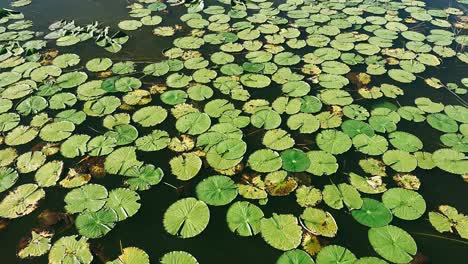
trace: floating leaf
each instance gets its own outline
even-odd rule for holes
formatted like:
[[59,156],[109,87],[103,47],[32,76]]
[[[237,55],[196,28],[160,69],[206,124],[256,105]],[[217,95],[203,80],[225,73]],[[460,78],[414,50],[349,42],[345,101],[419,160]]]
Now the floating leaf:
[[302,235],[302,231],[298,223],[297,218],[292,215],[288,215],[284,214],[283,215],[273,214],[272,218],[263,218],[261,221],[261,234],[264,240],[273,247],[281,250],[285,251],[296,248],[300,244]]
[[[183,251],[173,251],[168,253],[167,253],[161,258],[160,263],[163,264],[174,264],[178,263],[189,264],[198,264],[198,262],[195,257],[188,253]],[[140,263],[142,262],[137,262]]]
[[390,211],[386,208],[384,204],[376,200],[368,198],[363,198],[363,203],[362,207],[358,210],[354,210],[351,212],[354,219],[360,223],[366,226],[371,227],[382,227],[387,225],[391,222],[393,217]]
[[132,115],[132,119],[133,121],[138,123],[142,126],[145,127],[149,127],[157,125],[161,123],[166,119],[167,115],[167,111],[161,107],[159,106],[150,106],[139,109],[138,111],[137,111]]
[[149,264],[150,262],[149,257],[147,253],[141,249],[134,247],[127,247],[122,250],[122,254],[115,260],[111,262],[108,263],[113,264],[119,264],[134,263]]
[[178,119],[176,123],[176,127],[180,132],[185,133],[192,135],[198,135],[203,133],[207,130],[208,130],[211,125],[211,120],[209,116],[207,114],[198,112],[193,112],[185,115]]
[[206,178],[197,185],[196,189],[197,197],[201,200],[205,202],[209,205],[219,206],[228,204],[236,198],[237,194],[237,189],[235,183],[228,177],[219,175],[211,176]]
[[468,217],[460,213],[453,207],[446,205],[442,205],[438,207],[440,212],[429,212],[429,221],[437,231],[442,233],[445,232],[453,232],[455,229],[461,237],[467,239],[468,235],[467,231]]
[[319,133],[316,138],[317,145],[323,150],[330,153],[335,155],[337,154],[341,154],[345,152],[351,148],[352,142],[350,138],[345,134],[343,132],[331,129],[327,129],[329,130],[324,130]]
[[267,149],[262,149],[256,151],[250,155],[248,161],[248,165],[254,170],[260,172],[271,172],[279,169],[282,165],[282,160],[280,156],[277,152]]
[[39,201],[45,197],[45,191],[38,186],[34,184],[24,184],[17,187],[10,192],[0,203],[0,217],[11,219],[18,218],[29,214],[37,208]]
[[5,191],[7,190],[15,184],[18,179],[18,174],[14,169],[6,167],[2,167],[1,169],[0,167],[0,193]]
[[74,189],[66,195],[64,200],[66,204],[65,206],[65,210],[70,213],[91,212],[95,212],[101,209],[104,205],[108,196],[107,190],[104,186],[96,184],[88,184],[76,189]]
[[343,247],[336,245],[325,246],[317,255],[316,262],[317,264],[336,263],[350,264],[355,263],[356,259],[355,255],[349,250]]
[[93,256],[90,251],[89,246],[85,237],[78,239],[76,235],[72,236],[66,236],[62,237],[54,243],[50,250],[48,259],[50,264],[70,263],[89,264],[93,260]]
[[78,215],[75,222],[76,227],[79,233],[84,236],[90,238],[98,238],[103,236],[109,232],[115,225],[117,217],[114,211],[103,209],[105,210],[101,210],[94,212],[89,212],[83,213]]
[[140,208],[140,202],[139,204],[140,196],[136,192],[125,188],[118,188],[110,191],[104,208],[108,208],[109,209],[116,214],[116,221],[122,221],[136,214]]
[[410,172],[414,170],[416,168],[417,164],[417,160],[414,156],[409,153],[405,151],[399,150],[390,150],[386,152],[385,152],[383,156],[383,160],[385,164],[390,166],[390,167],[396,171],[401,172]]
[[397,263],[407,263],[411,261],[413,257],[417,252],[417,246],[414,240],[407,232],[402,229],[391,225],[386,226],[374,228],[369,229],[368,235],[370,243],[376,252],[384,258],[392,262]]
[[308,169],[310,165],[310,161],[308,155],[302,151],[298,149],[290,149],[283,151],[281,154],[282,164],[282,168],[287,171],[294,172],[300,172],[304,171]]
[[443,170],[456,174],[464,174],[468,172],[468,163],[466,159],[464,154],[455,150],[449,149],[439,149],[433,153],[432,158],[436,166]]
[[297,249],[293,250],[291,250],[284,253],[279,257],[276,263],[279,264],[290,264],[294,263],[299,264],[313,264],[315,263],[309,254],[308,254],[304,251]]
[[341,209],[343,206],[343,202],[349,209],[358,209],[362,207],[363,201],[359,193],[354,187],[346,183],[342,183],[337,186],[335,185],[326,185],[322,193],[323,194],[323,198],[326,204],[331,207],[335,209]]
[[140,167],[132,167],[128,172],[128,176],[131,177],[124,182],[129,186],[129,188],[133,190],[137,190],[141,191],[150,189],[154,185],[158,184],[162,179],[164,175],[163,171],[159,168],[155,168],[155,166],[151,164],[148,164]]
[[51,247],[51,242],[53,234],[46,231],[42,231],[38,232],[34,231],[31,231],[31,237],[29,238],[26,246],[18,251],[18,256],[23,259],[32,257],[36,257],[41,256],[47,253]]
[[183,180],[188,180],[196,176],[201,168],[202,162],[200,158],[194,153],[185,153],[181,155],[174,158],[169,162],[171,167],[172,172],[178,179]]
[[179,236],[182,238],[188,238],[193,237],[201,233],[205,229],[209,222],[210,214],[208,207],[205,203],[194,198],[184,198],[172,204],[165,212],[163,222],[165,230],[170,234]]
[[64,165],[62,161],[55,160],[47,163],[37,170],[35,176],[35,180],[38,185],[42,187],[49,187],[55,185],[56,183],[59,179],[63,169],[63,165]]
[[255,205],[246,201],[240,201],[231,205],[231,206],[227,212],[227,216],[226,216],[229,229],[233,232],[241,236],[252,236],[258,234],[260,231],[260,221],[264,216],[264,215],[261,209]]
[[279,170],[281,171],[277,171],[269,173],[265,178],[265,185],[266,189],[270,195],[275,196],[285,196],[295,190],[297,186],[297,182],[291,177],[289,177],[287,172],[285,171]]
[[331,214],[320,209],[312,208],[306,208],[300,217],[304,222],[305,226],[315,235],[319,235],[327,237],[334,237],[338,231],[338,227],[335,220]]
[[106,158],[104,165],[106,172],[113,174],[117,174],[126,175],[131,168],[135,166],[139,167],[141,164],[141,162],[137,160],[136,153],[136,147],[123,147],[114,151],[108,156]]
[[413,220],[417,219],[423,215],[426,209],[426,203],[422,196],[415,191],[398,188],[392,188],[385,192],[382,197],[382,200],[385,206],[390,209],[395,216],[402,219],[407,220]]

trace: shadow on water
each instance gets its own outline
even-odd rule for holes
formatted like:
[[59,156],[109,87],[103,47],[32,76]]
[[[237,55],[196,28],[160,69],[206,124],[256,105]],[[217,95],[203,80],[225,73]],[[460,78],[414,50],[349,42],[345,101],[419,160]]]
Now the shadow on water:
[[[168,251],[182,250],[192,253],[202,264],[214,263],[274,263],[282,252],[274,249],[267,244],[258,236],[254,238],[245,238],[232,234],[227,227],[225,216],[228,207],[210,207],[211,217],[207,229],[199,236],[189,239],[179,239],[166,233],[161,223],[164,212],[168,206],[181,197],[195,195],[191,192],[198,181],[206,176],[217,173],[206,169],[193,181],[185,193],[178,193],[172,188],[161,183],[150,190],[141,193],[142,206],[138,214],[120,223],[104,238],[93,241],[93,246],[101,248],[109,258],[114,258],[119,254],[120,246],[134,246],[142,248],[151,256],[152,262],[156,263],[158,258]],[[33,0],[32,4],[22,10],[26,17],[34,21],[34,30],[45,31],[49,24],[60,19],[74,20],[79,24],[85,24],[97,21],[116,30],[116,24],[128,17],[126,6],[127,0]],[[441,239],[423,234],[438,235],[425,218],[414,221],[402,221],[395,218],[392,223],[408,231],[416,240],[421,253],[429,258],[430,263],[454,263],[466,258],[467,244]],[[414,173],[419,176],[423,184],[420,192],[426,200],[428,209],[432,210],[440,204],[448,204],[457,208],[462,212],[468,212],[468,206],[466,202],[466,186],[461,177],[448,174],[436,169],[429,171],[418,170]],[[45,209],[63,210],[63,198],[67,191],[59,188],[49,188],[45,199],[37,210],[30,215],[13,221],[6,230],[0,231],[0,263],[11,264],[20,261],[15,257],[18,240],[29,233],[31,228],[37,225],[37,215]],[[104,53],[114,60],[157,61],[162,59],[162,51],[171,46],[171,39],[156,38],[151,35],[151,26],[131,33],[131,37],[122,52],[116,54]],[[349,213],[330,209],[339,226],[338,236],[329,242],[345,246],[358,256],[376,255],[367,240],[367,228],[354,221]],[[448,104],[457,102],[455,98],[445,90],[434,90],[423,84],[423,80],[418,80],[405,90],[406,95],[399,100],[402,105],[408,105],[413,103],[414,98],[424,96]],[[466,77],[467,67],[449,58],[442,65],[426,74],[440,78],[445,82]],[[400,121],[399,130],[417,133],[421,138],[430,152],[439,145],[434,139],[442,134],[424,125]],[[270,216],[273,212],[301,214],[301,210],[292,195],[287,198],[271,198],[266,206],[262,207],[266,216]],[[61,49],[63,53],[74,52],[80,55],[83,61],[98,56],[103,56],[104,50],[92,44],[82,43],[70,48]],[[350,153],[338,157],[347,164],[340,164],[341,172],[330,178],[335,182],[339,182],[346,172],[362,172],[356,164],[361,157]],[[168,161],[171,157],[165,152],[140,156],[141,160],[161,166],[165,172],[169,172]],[[106,186],[117,187],[121,185],[121,178],[117,176],[108,176],[95,183],[105,182]],[[182,8],[173,8],[169,20],[162,22],[167,25],[179,23],[178,18],[183,12]],[[311,181],[319,186],[330,183],[330,179],[326,177],[319,178],[315,177]],[[246,139],[248,145],[258,145],[260,133]],[[439,0],[431,1],[434,6],[445,7],[453,1]],[[23,263],[47,263],[46,256]],[[177,186],[181,183],[170,179],[164,179]],[[76,233],[73,229],[59,235],[66,235]],[[2,1],[0,7],[8,5]],[[26,183],[31,180],[20,179]],[[96,257],[95,262],[100,263]]]

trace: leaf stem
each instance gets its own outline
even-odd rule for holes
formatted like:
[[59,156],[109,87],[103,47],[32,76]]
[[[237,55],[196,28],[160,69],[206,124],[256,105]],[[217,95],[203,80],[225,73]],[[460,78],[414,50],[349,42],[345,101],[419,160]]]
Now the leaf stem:
[[175,186],[169,183],[165,182],[162,183],[176,190],[177,190],[179,189]]
[[412,234],[422,236],[430,237],[440,239],[446,240],[454,242],[456,242],[468,245],[468,242],[463,240],[457,239],[446,237],[439,235],[432,234],[419,232],[409,232]]

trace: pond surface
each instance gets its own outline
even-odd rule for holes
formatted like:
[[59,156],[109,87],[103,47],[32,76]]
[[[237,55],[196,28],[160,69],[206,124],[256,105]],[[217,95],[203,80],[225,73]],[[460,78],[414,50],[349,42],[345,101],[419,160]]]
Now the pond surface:
[[[405,84],[386,74],[372,74],[370,87],[388,83],[400,87],[405,93],[394,98],[381,95],[374,99],[364,97],[358,93],[358,87],[367,87],[361,83],[347,83],[343,89],[350,92],[355,104],[371,109],[390,103],[396,107],[415,106],[415,99],[423,97],[444,106],[456,105],[462,108],[455,131],[449,132],[444,122],[440,131],[426,122],[411,122],[402,117],[397,130],[414,134],[425,146],[418,150],[432,153],[440,149],[456,149],[438,138],[445,133],[456,133],[463,138],[455,151],[464,157],[452,164],[458,173],[451,173],[443,168],[424,169],[419,167],[399,171],[416,175],[421,186],[415,191],[424,197],[426,208],[424,213],[411,222],[394,216],[390,224],[399,227],[411,235],[417,244],[418,258],[414,263],[437,263],[458,262],[467,256],[468,241],[455,232],[439,233],[430,223],[428,213],[436,211],[439,205],[449,205],[457,209],[459,213],[468,213],[466,182],[464,178],[468,173],[466,122],[468,118],[466,88],[462,83],[468,72],[465,36],[464,40],[454,41],[446,45],[459,55],[442,57],[437,53],[416,48],[415,54],[431,53],[441,60],[439,65],[427,65],[423,71],[411,75],[417,78]],[[162,223],[165,212],[174,202],[187,197],[197,197],[195,190],[198,183],[209,176],[220,174],[206,160],[193,179],[182,181],[172,174],[170,160],[182,154],[167,148],[159,151],[137,151],[138,161],[161,168],[164,173],[162,182],[144,191],[139,191],[141,207],[135,215],[118,223],[105,236],[89,240],[94,257],[93,263],[103,263],[117,258],[124,247],[138,247],[148,254],[152,263],[157,263],[164,254],[173,251],[186,251],[195,257],[199,263],[275,263],[284,252],[268,244],[260,235],[245,237],[233,233],[227,226],[226,215],[230,205],[209,206],[210,222],[200,235],[185,239],[169,234]],[[155,83],[164,84],[164,77],[144,76],[141,72],[144,66],[168,60],[164,53],[172,47],[174,39],[190,35],[192,29],[179,19],[188,12],[184,4],[152,13],[163,17],[162,24],[155,26],[143,26],[136,30],[121,30],[129,35],[129,39],[118,53],[109,53],[90,40],[72,46],[58,47],[52,39],[39,53],[56,48],[60,54],[75,53],[81,58],[81,63],[62,72],[86,71],[85,62],[98,57],[110,58],[113,62],[132,61],[137,63],[137,72],[126,76],[134,76],[142,81],[142,89],[148,90]],[[98,21],[101,27],[109,26],[112,32],[119,30],[118,23],[130,19],[128,5],[138,1],[126,0],[32,0],[31,4],[13,9],[23,12],[25,18],[34,22],[30,30],[50,34],[49,25],[59,20],[74,20],[77,25],[86,25]],[[0,253],[3,263],[48,263],[48,253],[37,257],[20,260],[17,256],[19,240],[30,235],[32,229],[41,226],[38,216],[47,209],[56,212],[65,212],[64,198],[71,190],[55,184],[44,188],[46,196],[30,214],[8,221],[8,225],[0,231]],[[357,222],[351,215],[352,208],[333,209],[323,200],[317,207],[330,213],[337,223],[338,231],[335,237],[318,236],[322,246],[339,245],[348,249],[358,257],[371,256],[380,257],[369,242],[368,227]],[[370,177],[359,165],[359,161],[371,157],[382,161],[382,153],[367,155],[351,146],[349,151],[335,154],[339,168],[330,175],[317,176],[310,173],[289,171],[299,185],[312,185],[322,191],[326,185],[348,183],[348,174],[352,172]],[[427,21],[401,21],[407,26],[403,31],[415,30],[428,37],[432,29],[442,29],[461,36],[466,35],[467,5],[456,1],[417,1],[424,10],[457,8],[448,17],[450,28],[442,28]],[[291,214],[298,218],[304,210],[296,201],[295,191],[285,196],[268,195],[268,200],[246,199],[240,195],[232,202],[249,201],[260,207],[266,218],[275,214]],[[249,125],[241,128],[247,149],[243,157],[244,171],[238,171],[232,178],[236,183],[241,181],[242,174],[253,174],[256,170],[262,177],[268,173],[247,166],[248,157],[257,150],[266,148],[262,143],[262,138],[268,128]],[[289,114],[281,113],[282,123],[276,126],[289,132],[295,140],[294,148],[304,152],[323,149],[316,144],[316,137],[322,130],[333,129],[341,130],[340,125],[327,127],[321,119],[321,128],[309,133],[299,133],[286,124]],[[162,101],[157,94],[152,94],[153,100],[147,105],[160,105],[169,111],[167,119],[156,127],[147,127],[131,122],[140,136],[149,134],[154,129],[166,130],[171,137],[187,134],[176,130],[177,119],[169,113],[172,106]],[[81,125],[77,124],[73,134],[85,134],[95,138],[109,130],[102,125],[103,116],[90,115]],[[281,83],[271,82],[267,89],[244,88],[250,92],[250,99],[264,99],[271,103],[284,94]],[[207,100],[183,100],[203,111],[204,104],[214,99],[225,99],[241,110],[246,100],[237,100],[214,89],[214,96]],[[100,184],[110,190],[124,186],[125,176],[108,174],[104,177],[93,177],[89,183]],[[321,47],[308,45],[302,48],[292,49],[283,42],[277,44],[300,56],[301,63],[286,67],[300,74],[305,56]],[[68,227],[63,221],[51,227],[55,232],[52,243],[61,237],[79,234],[73,223]],[[87,154],[68,159],[60,156],[60,152],[52,156],[49,160],[63,160],[64,168],[60,179],[64,178],[70,168],[76,167]],[[9,191],[23,184],[34,183],[34,171],[21,174],[12,188],[0,194],[0,199],[5,199]],[[154,36],[153,28],[163,26],[182,25],[173,37]],[[437,89],[430,87],[424,80],[432,77],[439,79],[444,84],[455,83],[460,87],[457,91],[444,87]],[[316,96],[324,89],[309,74],[303,74],[311,90],[306,94]],[[388,189],[399,187],[392,177],[399,172],[387,164],[387,176],[382,178]],[[209,60],[211,54],[220,51],[220,45],[208,44],[196,49]],[[30,142],[14,147],[19,154],[26,153],[43,141],[37,138]],[[400,30],[392,28],[397,34],[388,47],[404,48],[408,40],[401,36]],[[243,65],[247,51],[232,52],[236,64]],[[333,105],[342,108],[350,103],[325,103],[321,112],[333,112]],[[277,16],[289,19],[289,24],[278,24],[279,29],[290,28],[293,18],[283,11]],[[366,64],[349,65],[350,72],[367,72]],[[359,27],[341,29],[340,32],[357,32],[372,35],[374,34]],[[398,62],[376,60],[389,70],[398,67]],[[393,17],[407,18],[410,14],[402,9],[394,12]],[[27,125],[35,114],[22,115],[20,125]],[[119,108],[109,114],[134,112],[145,105],[128,110]],[[231,6],[214,1],[206,1],[205,8],[219,4],[229,10]],[[303,26],[297,39],[307,39],[313,33],[307,33]],[[381,201],[381,195],[361,193],[362,198],[367,197]],[[106,78],[91,72],[87,81]],[[16,105],[27,97],[12,99],[15,106],[7,112],[14,112]],[[82,109],[86,103],[79,101],[69,109]],[[318,6],[316,2],[302,4],[302,1],[289,1],[305,6]],[[357,3],[366,2],[373,6],[379,6],[378,1],[348,1]],[[55,115],[60,111],[45,109],[38,112]],[[1,1],[0,8],[10,8],[10,1]],[[221,67],[210,62],[209,68],[219,72]],[[441,111],[429,109],[421,114],[425,116]],[[371,15],[359,9],[357,16],[367,17]],[[182,69],[185,74],[193,75],[194,69]],[[247,12],[249,17],[259,11],[251,8]],[[274,8],[287,1],[272,1]],[[211,114],[211,125],[217,124],[217,118]],[[423,40],[425,44],[432,49],[435,43]],[[377,131],[386,138],[391,131]],[[346,72],[336,74],[349,78],[353,77]],[[352,119],[341,114],[340,122]],[[382,39],[374,40],[385,49]],[[66,91],[76,94],[76,86]],[[126,93],[112,94],[121,99]],[[0,72],[8,72],[12,68],[3,68]],[[0,150],[11,147],[3,143]],[[211,14],[201,13],[205,20]],[[321,27],[329,22],[316,22]],[[254,22],[256,26],[270,22]],[[388,143],[388,150],[397,148]],[[191,135],[195,141],[200,133]],[[231,20],[243,22],[246,18]],[[307,232],[302,223],[301,232]],[[69,221],[76,219],[76,212]],[[317,1],[325,4],[332,1]],[[314,33],[323,36],[326,32]],[[337,78],[330,83],[340,82]],[[16,168],[14,162],[9,167]],[[372,16],[385,16],[377,13]],[[136,145],[131,141],[128,146]]]

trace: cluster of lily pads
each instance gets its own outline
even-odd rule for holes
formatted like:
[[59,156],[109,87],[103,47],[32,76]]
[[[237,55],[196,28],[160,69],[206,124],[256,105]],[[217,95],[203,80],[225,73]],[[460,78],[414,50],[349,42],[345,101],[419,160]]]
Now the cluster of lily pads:
[[32,0],[15,0],[11,2],[11,7],[23,7],[28,5],[32,3]]
[[[103,237],[120,222],[137,214],[142,204],[139,192],[147,191],[167,177],[174,182],[192,181],[197,184],[192,197],[183,197],[168,207],[161,222],[167,233],[185,239],[200,235],[210,222],[210,206],[229,206],[226,216],[227,228],[239,236],[260,236],[272,247],[285,252],[277,263],[409,263],[417,252],[417,246],[411,234],[391,223],[394,217],[408,221],[421,219],[428,209],[424,198],[417,192],[423,184],[420,170],[439,170],[464,177],[468,174],[468,107],[462,96],[467,92],[468,78],[449,82],[426,76],[428,71],[444,62],[468,64],[467,35],[460,34],[465,28],[466,14],[459,8],[433,9],[421,1],[358,0],[350,1],[323,1],[289,0],[277,5],[270,1],[254,0],[242,5],[188,5],[187,13],[180,17],[182,25],[160,26],[153,29],[157,39],[174,36],[173,47],[163,52],[165,59],[152,63],[112,60],[104,56],[82,62],[80,55],[52,50],[36,53],[46,45],[46,40],[30,40],[38,35],[27,29],[33,24],[18,12],[0,11],[0,133],[0,192],[7,192],[0,203],[0,218],[13,219],[31,214],[54,185],[69,189],[64,198],[66,213],[73,216],[77,234],[56,239],[50,230],[33,230],[27,244],[18,251],[19,258],[37,257],[49,253],[49,263],[91,263],[93,257],[87,240]],[[95,24],[79,28],[72,22],[60,21],[53,24],[44,39],[56,39],[57,46],[73,45],[93,37],[110,52],[118,52],[128,39],[127,33],[112,38]],[[338,245],[320,246],[337,235],[338,225],[333,216],[337,210],[347,211],[354,220],[368,228],[368,242],[384,260],[374,257],[356,257],[350,250]],[[158,26],[164,19],[165,4],[155,0],[140,0],[129,7],[131,19],[119,22],[120,30],[131,31],[144,26]],[[441,205],[427,214],[436,231],[454,233],[468,240],[468,217],[448,205]],[[264,214],[262,208],[270,197],[294,195],[303,214]],[[408,100],[405,95],[412,89],[442,89],[443,94],[454,98],[458,104],[444,104],[433,98],[420,97]],[[149,257],[142,249],[127,247],[113,263],[149,263]],[[409,126],[425,127],[439,137],[439,146],[427,148],[417,132],[404,131]],[[161,263],[199,263],[189,252],[175,251],[162,256]],[[122,176],[122,185],[114,190],[92,181],[106,174]],[[145,153],[163,153],[171,157],[168,166],[140,158]],[[343,170],[345,160],[358,163],[359,171]],[[319,184],[317,178],[337,175],[327,184]],[[102,126],[90,130],[89,121]],[[27,183],[19,179],[32,175]],[[164,172],[160,167],[171,168]]]
[[24,17],[22,13],[12,10],[4,9],[0,9],[0,24],[9,23],[7,27],[0,27],[0,52],[1,68],[3,69],[20,65],[28,60],[36,60],[40,59],[37,52],[46,46],[46,41],[38,38],[36,32],[29,30],[32,26],[32,21],[28,20],[24,20]]
[[128,35],[120,31],[118,31],[112,34],[109,33],[109,27],[100,28],[98,22],[83,26],[79,26],[75,25],[75,21],[70,21],[62,20],[54,23],[49,26],[50,33],[49,33],[43,38],[48,39],[52,39],[56,40],[56,46],[71,46],[91,39],[95,40],[96,45],[102,47],[107,51],[114,53],[118,52],[122,49],[122,45],[126,43],[129,39]]

